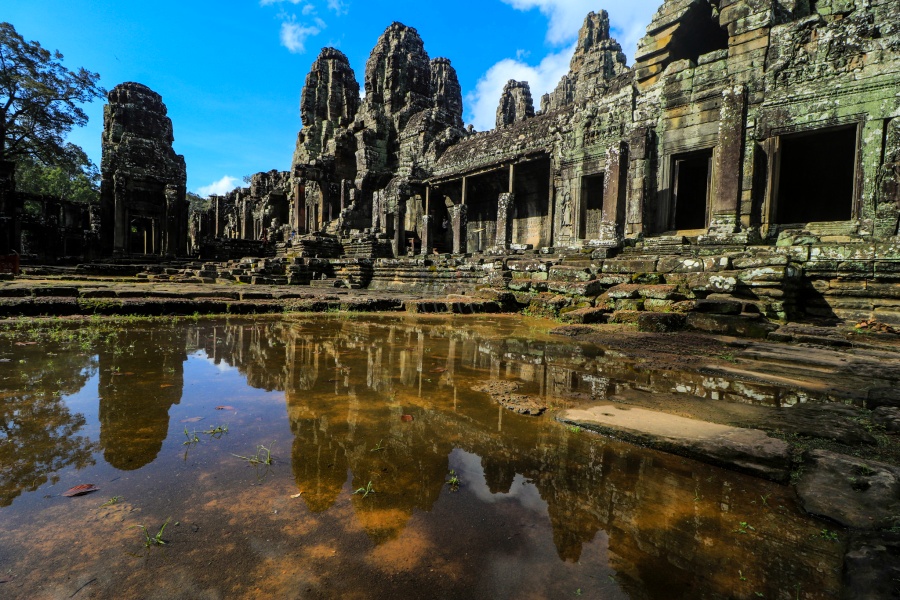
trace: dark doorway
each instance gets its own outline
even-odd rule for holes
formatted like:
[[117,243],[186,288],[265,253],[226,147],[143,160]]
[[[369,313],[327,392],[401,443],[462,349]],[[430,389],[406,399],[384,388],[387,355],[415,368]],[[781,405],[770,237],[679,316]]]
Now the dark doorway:
[[130,222],[129,241],[128,251],[132,254],[156,254],[156,225],[155,220],[149,217],[133,217]]
[[849,127],[784,136],[778,141],[780,162],[777,168],[776,224],[806,223],[813,221],[845,221],[852,218],[852,213],[856,172],[857,127]]
[[579,226],[579,239],[596,239],[599,235],[602,216],[604,181],[604,173],[582,177],[581,196],[581,204]]
[[707,222],[708,205],[712,157],[713,151],[711,149],[678,156],[673,159],[673,196],[671,224],[674,230],[690,230],[706,228]]

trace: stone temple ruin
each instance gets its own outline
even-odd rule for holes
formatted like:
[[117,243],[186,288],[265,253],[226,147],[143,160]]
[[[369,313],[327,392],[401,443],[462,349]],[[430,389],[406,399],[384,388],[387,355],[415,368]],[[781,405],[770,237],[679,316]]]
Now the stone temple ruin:
[[172,123],[160,96],[145,86],[137,83],[123,83],[110,91],[108,104],[104,108],[104,127],[102,149],[100,209],[101,221],[101,246],[105,254],[122,253],[184,256],[187,252],[188,205],[186,201],[186,170],[184,158],[175,154],[172,145],[174,140]]
[[306,78],[300,105],[302,123],[290,171],[257,173],[248,186],[211,199],[208,209],[189,214],[184,198],[184,161],[172,151],[172,126],[159,96],[140,84],[126,83],[112,90],[105,114],[102,201],[98,218],[89,220],[104,254],[200,257],[200,262],[150,269],[146,277],[320,285],[437,292],[471,291],[483,286],[515,295],[516,303],[585,321],[604,318],[612,311],[664,313],[683,300],[729,300],[738,330],[744,317],[874,319],[900,324],[900,231],[900,14],[895,0],[665,0],[649,25],[630,68],[603,11],[587,15],[567,75],[536,106],[527,82],[509,81],[498,101],[496,129],[480,133],[464,126],[461,88],[449,59],[429,57],[416,30],[395,22],[379,38],[365,67],[364,94],[344,53],[323,48]]
[[383,288],[478,281],[504,283],[512,290],[554,292],[553,277],[618,284],[651,279],[706,294],[728,293],[759,301],[762,312],[783,317],[802,309],[809,315],[853,317],[881,313],[900,321],[900,311],[880,293],[900,275],[900,94],[900,17],[895,0],[668,0],[657,10],[630,68],[603,11],[586,17],[569,72],[535,110],[527,82],[509,81],[498,104],[496,130],[477,133],[463,126],[461,89],[448,59],[430,59],[416,30],[394,22],[379,39],[366,65],[364,99],[345,55],[327,47],[314,62],[301,95],[302,123],[291,171],[257,174],[251,186],[214,200],[210,213],[194,215],[195,244],[201,248],[215,238],[268,241],[290,260],[330,258],[336,282]]

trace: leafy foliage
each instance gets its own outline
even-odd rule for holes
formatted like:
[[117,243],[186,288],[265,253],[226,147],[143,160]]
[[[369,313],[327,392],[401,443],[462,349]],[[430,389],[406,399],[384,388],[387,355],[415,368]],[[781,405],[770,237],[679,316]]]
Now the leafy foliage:
[[186,197],[187,201],[189,202],[190,212],[203,212],[209,209],[211,204],[209,198],[205,199],[196,193],[191,192],[187,192]]
[[30,157],[23,158],[16,164],[16,189],[21,192],[51,196],[85,204],[91,204],[99,201],[99,185],[100,175],[97,168],[79,147],[69,143],[69,152],[77,163],[74,170],[67,166],[48,166]]
[[78,171],[79,157],[76,147],[63,141],[66,135],[73,127],[86,125],[88,117],[79,105],[104,96],[107,92],[98,85],[100,75],[81,68],[72,72],[62,64],[63,56],[59,51],[49,52],[36,41],[26,41],[10,23],[2,22],[0,26],[0,160],[17,162],[29,156],[46,165],[56,165],[71,173]]

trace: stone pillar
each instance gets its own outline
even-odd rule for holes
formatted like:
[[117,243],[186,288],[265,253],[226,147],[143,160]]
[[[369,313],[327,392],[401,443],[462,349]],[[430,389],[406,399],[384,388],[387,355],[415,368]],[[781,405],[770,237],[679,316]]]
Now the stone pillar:
[[421,253],[424,257],[430,255],[433,251],[433,235],[432,231],[433,223],[433,216],[429,214],[426,214],[421,217]]
[[879,168],[876,180],[876,221],[879,225],[875,235],[896,235],[900,234],[900,178],[900,118],[895,118],[886,124],[886,131],[883,155],[883,163]]
[[20,251],[20,246],[15,232],[16,226],[14,193],[15,195],[15,163],[7,161],[0,161],[0,254],[10,254],[14,251]]
[[129,212],[127,208],[126,186],[123,175],[117,174],[114,177],[113,190],[114,188],[114,233],[113,238],[114,242],[113,249],[114,252],[128,252],[128,242],[130,233]]
[[606,154],[606,170],[604,180],[600,238],[603,241],[618,244],[625,229],[625,202],[626,198],[628,147],[623,141],[616,145],[609,148]]
[[718,143],[714,161],[714,171],[715,187],[712,199],[712,216],[709,229],[710,233],[719,234],[730,234],[738,231],[740,220],[740,207],[744,133],[745,123],[746,92],[743,85],[724,90],[720,113]]
[[644,208],[646,204],[648,192],[652,174],[651,161],[653,151],[652,146],[654,137],[652,130],[641,126],[632,133],[629,145],[630,169],[629,182],[631,189],[626,209],[626,226],[625,235],[630,236],[636,236],[644,232],[645,227],[644,218]]
[[465,254],[467,250],[467,206],[462,204],[460,205],[455,205],[449,209],[452,232],[453,244],[453,254]]
[[215,221],[213,227],[213,238],[218,238],[223,237],[224,225],[224,206],[223,208],[224,198],[220,196],[214,196],[213,202],[214,206],[214,217]]
[[393,250],[395,258],[406,254],[405,225],[404,218],[403,205],[406,203],[399,199],[393,214]]
[[501,193],[498,198],[496,230],[495,249],[499,251],[504,251],[508,250],[511,242],[511,214],[515,199],[515,194],[511,193]]

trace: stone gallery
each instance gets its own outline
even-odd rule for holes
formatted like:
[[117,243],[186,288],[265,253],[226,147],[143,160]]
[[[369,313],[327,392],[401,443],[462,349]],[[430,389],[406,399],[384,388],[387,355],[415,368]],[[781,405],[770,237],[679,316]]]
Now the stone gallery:
[[[819,309],[851,318],[876,309],[896,321],[900,314],[866,296],[900,270],[897,240],[900,199],[900,24],[894,0],[668,0],[658,9],[629,69],[620,45],[611,37],[607,12],[591,13],[584,22],[568,75],[535,105],[527,82],[509,81],[498,102],[496,129],[482,133],[464,128],[461,90],[450,59],[429,57],[417,30],[394,22],[377,41],[365,68],[363,98],[346,56],[334,48],[323,49],[308,73],[301,100],[302,123],[291,171],[257,174],[250,186],[213,199],[209,213],[193,215],[192,234],[197,248],[215,238],[265,240],[301,257],[372,259],[413,255],[537,255],[608,262],[599,271],[617,274],[657,273],[675,283],[693,274],[692,286],[731,292],[735,281],[771,290],[775,314],[791,314],[782,297],[791,282],[825,298]],[[861,282],[852,302],[838,300],[828,282],[843,276]]]

